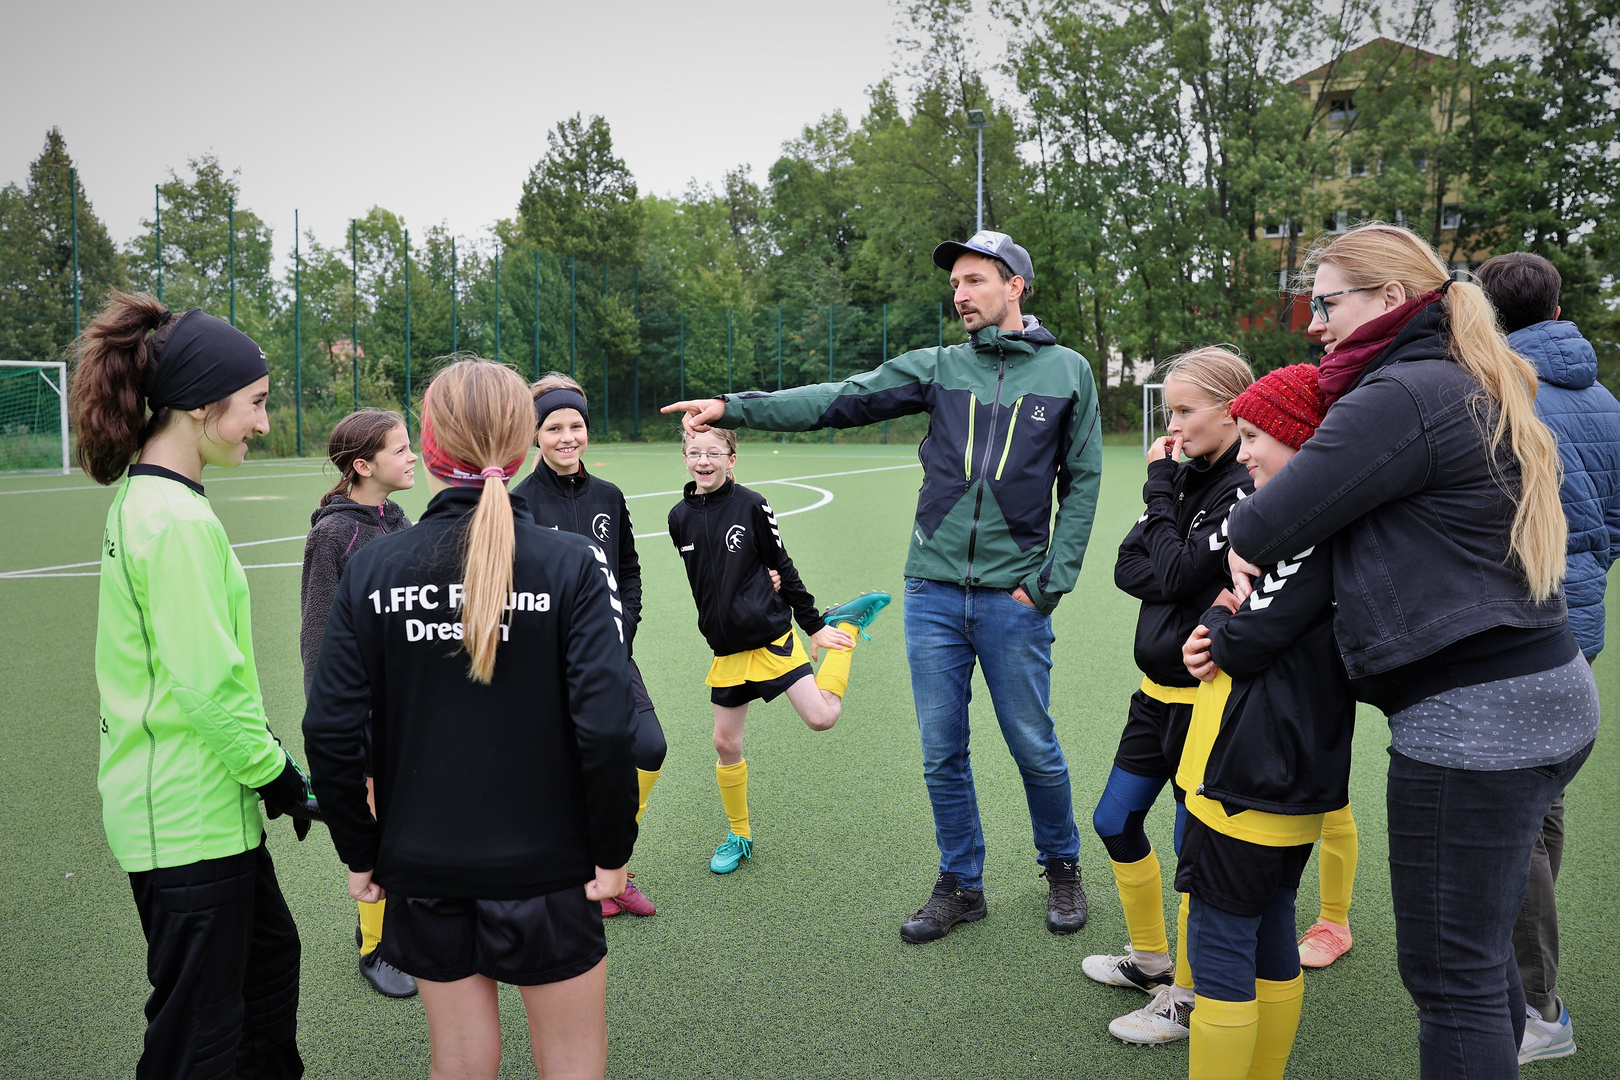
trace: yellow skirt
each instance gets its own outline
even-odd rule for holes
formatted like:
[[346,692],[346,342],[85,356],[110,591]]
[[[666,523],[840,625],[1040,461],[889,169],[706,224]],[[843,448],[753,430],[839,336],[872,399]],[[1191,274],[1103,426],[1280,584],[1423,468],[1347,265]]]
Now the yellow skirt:
[[705,681],[711,687],[739,686],[745,683],[771,683],[811,663],[798,635],[790,629],[782,638],[766,646],[744,652],[715,657]]

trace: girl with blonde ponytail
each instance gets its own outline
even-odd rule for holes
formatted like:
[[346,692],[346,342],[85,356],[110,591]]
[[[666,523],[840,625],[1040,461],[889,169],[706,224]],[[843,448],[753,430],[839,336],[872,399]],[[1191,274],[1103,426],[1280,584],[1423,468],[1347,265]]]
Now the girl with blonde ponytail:
[[[1536,371],[1506,345],[1487,297],[1475,284],[1455,280],[1433,248],[1407,229],[1374,222],[1324,242],[1309,255],[1311,334],[1326,348],[1319,379],[1330,408],[1316,435],[1272,482],[1233,509],[1228,519],[1234,571],[1297,556],[1334,537],[1335,636],[1355,693],[1388,714],[1392,737],[1388,793],[1391,871],[1401,975],[1419,1008],[1421,1073],[1425,1077],[1515,1076],[1526,1011],[1509,938],[1526,888],[1531,851],[1547,808],[1587,758],[1600,720],[1596,685],[1569,629],[1562,591],[1566,525],[1559,496],[1560,468],[1555,438],[1534,412]],[[1500,957],[1503,963],[1483,968],[1470,957]]]
[[[630,725],[632,705],[621,601],[604,552],[587,538],[538,527],[507,487],[523,461],[535,427],[529,389],[511,369],[487,361],[462,359],[437,375],[423,400],[422,455],[433,497],[415,528],[378,538],[350,558],[332,608],[304,718],[305,738],[337,851],[350,868],[350,895],[370,904],[390,893],[379,955],[417,980],[428,1021],[434,1074],[495,1077],[501,1064],[496,982],[518,984],[530,1016],[535,1065],[541,1075],[603,1076],[606,1061],[605,976],[601,901],[624,892],[638,801]],[[369,717],[376,817],[366,807],[365,730]]]

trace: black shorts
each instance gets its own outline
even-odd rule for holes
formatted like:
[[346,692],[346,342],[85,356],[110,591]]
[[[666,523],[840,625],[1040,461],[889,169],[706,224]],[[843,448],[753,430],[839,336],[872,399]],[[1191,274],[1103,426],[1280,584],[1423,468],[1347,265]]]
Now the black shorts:
[[1254,918],[1263,915],[1280,889],[1297,889],[1314,844],[1279,847],[1257,844],[1220,833],[1189,812],[1182,840],[1174,884],[1177,891],[1191,894],[1203,902],[1239,917]]
[[808,664],[802,664],[787,673],[767,681],[749,681],[733,686],[711,687],[711,703],[723,707],[742,707],[757,699],[768,703],[783,693],[798,680],[808,675],[813,675],[813,668]]
[[436,982],[451,982],[479,974],[504,983],[526,986],[562,981],[586,973],[605,957],[607,950],[600,903],[586,897],[582,884],[536,897],[514,900],[388,897],[379,952],[383,959],[416,978]]
[[654,712],[654,705],[647,690],[642,676],[633,658],[630,663],[631,686],[636,713]]
[[[1173,778],[1178,767],[1190,724],[1193,708],[1191,704],[1167,703],[1159,701],[1138,690],[1130,698],[1127,721],[1119,742],[1114,762],[1116,767],[1136,775],[1152,778]],[[1183,794],[1177,789],[1176,798],[1180,802]]]

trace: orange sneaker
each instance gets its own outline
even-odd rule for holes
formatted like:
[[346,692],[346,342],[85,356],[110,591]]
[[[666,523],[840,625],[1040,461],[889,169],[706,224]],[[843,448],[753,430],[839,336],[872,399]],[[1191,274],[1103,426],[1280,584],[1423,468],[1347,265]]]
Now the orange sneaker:
[[1299,952],[1301,967],[1324,969],[1352,948],[1353,941],[1349,927],[1319,918],[1299,940]]

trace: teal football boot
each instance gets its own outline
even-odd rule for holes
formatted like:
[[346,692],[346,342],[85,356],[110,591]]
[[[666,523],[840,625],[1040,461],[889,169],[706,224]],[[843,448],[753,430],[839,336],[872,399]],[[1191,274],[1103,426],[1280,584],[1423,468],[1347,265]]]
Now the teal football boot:
[[826,624],[835,627],[842,623],[853,624],[865,640],[872,640],[865,630],[882,610],[892,602],[892,595],[882,592],[869,592],[857,596],[851,600],[828,608],[822,616]]
[[709,864],[711,871],[717,874],[728,874],[737,869],[743,859],[750,858],[752,849],[751,839],[739,836],[734,833],[728,833],[728,837],[716,850]]

